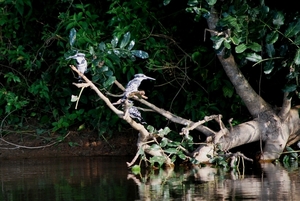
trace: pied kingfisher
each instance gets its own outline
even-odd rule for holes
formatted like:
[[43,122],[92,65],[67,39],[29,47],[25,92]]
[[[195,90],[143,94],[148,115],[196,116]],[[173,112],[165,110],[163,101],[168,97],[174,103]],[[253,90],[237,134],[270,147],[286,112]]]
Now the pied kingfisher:
[[129,116],[133,119],[137,119],[140,123],[145,124],[146,124],[146,123],[142,117],[140,111],[134,106],[133,105],[133,101],[129,100],[128,101],[128,110]]
[[[87,70],[87,62],[85,58],[85,54],[81,53],[76,53],[76,54],[67,58],[68,59],[75,59],[76,61],[76,66],[78,70],[79,71],[83,74],[85,74]],[[78,78],[80,83],[81,81],[82,83],[82,77],[80,76]]]
[[128,82],[127,86],[126,86],[123,98],[123,100],[127,99],[132,92],[137,92],[138,90],[138,88],[143,80],[150,79],[150,80],[154,80],[156,79],[147,76],[143,74],[135,74],[133,79],[132,80]]

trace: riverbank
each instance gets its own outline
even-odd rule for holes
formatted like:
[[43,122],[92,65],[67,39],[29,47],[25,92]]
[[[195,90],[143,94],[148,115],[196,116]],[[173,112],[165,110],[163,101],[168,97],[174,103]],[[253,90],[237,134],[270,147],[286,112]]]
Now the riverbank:
[[56,143],[61,135],[42,136],[26,133],[11,134],[4,136],[0,142],[0,159],[37,158],[72,156],[95,156],[116,155],[120,156],[133,155],[136,153],[137,132],[135,131],[123,133],[119,133],[109,136],[102,137],[95,133],[88,131],[83,131],[79,132],[75,131],[70,131],[65,139],[58,143]]

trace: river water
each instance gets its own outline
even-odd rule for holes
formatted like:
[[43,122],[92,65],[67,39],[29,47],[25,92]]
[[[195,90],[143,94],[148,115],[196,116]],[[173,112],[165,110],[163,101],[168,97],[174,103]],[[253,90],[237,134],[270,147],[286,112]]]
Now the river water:
[[178,201],[182,200],[186,201],[223,200],[261,200],[265,201],[270,200],[300,200],[300,171],[297,164],[293,167],[284,168],[279,164],[265,164],[261,165],[248,164],[245,171],[225,171],[206,166],[206,167],[190,169],[179,168],[174,170],[160,170],[144,172],[138,175],[131,174],[126,165],[126,161],[130,161],[132,158],[122,157],[70,157],[66,158],[8,160],[0,160],[0,176],[1,182],[0,201],[18,201],[22,200],[35,201],[74,201],[79,200],[90,201],[131,201],[174,200]]

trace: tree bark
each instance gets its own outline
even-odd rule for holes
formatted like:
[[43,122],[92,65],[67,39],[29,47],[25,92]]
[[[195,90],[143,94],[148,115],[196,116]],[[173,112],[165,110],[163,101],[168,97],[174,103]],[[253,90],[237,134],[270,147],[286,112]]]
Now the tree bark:
[[[261,97],[255,92],[241,72],[236,63],[232,54],[229,57],[225,58],[224,51],[221,51],[217,56],[223,68],[231,82],[235,88],[237,93],[242,99],[253,118],[253,120],[248,122],[243,123],[234,127],[224,135],[222,127],[220,131],[220,136],[216,135],[214,141],[214,147],[210,144],[198,148],[193,154],[198,161],[203,162],[209,162],[209,158],[205,156],[214,152],[217,144],[221,147],[222,150],[227,150],[241,145],[260,140],[265,142],[264,148],[260,159],[263,161],[270,161],[279,158],[287,143],[290,136],[293,135],[293,141],[299,139],[300,128],[299,124],[299,111],[298,107],[291,109],[291,99],[287,99],[287,94],[285,94],[281,110],[279,112],[271,108],[271,106]],[[215,30],[218,20],[218,14],[214,8],[212,8],[210,15],[207,19],[208,26],[212,35],[217,33]]]

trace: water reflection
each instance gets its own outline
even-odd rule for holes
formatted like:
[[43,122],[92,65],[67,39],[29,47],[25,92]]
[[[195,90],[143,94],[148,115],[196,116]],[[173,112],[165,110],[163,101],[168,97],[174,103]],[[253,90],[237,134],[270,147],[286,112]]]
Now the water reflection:
[[147,171],[137,175],[131,174],[126,167],[126,161],[130,161],[130,158],[118,157],[86,157],[84,158],[72,158],[12,160],[6,160],[0,161],[0,174],[1,184],[0,201],[3,200],[45,200],[97,200],[106,201],[139,200],[143,201],[162,200],[186,200],[184,201],[220,200],[300,200],[300,181],[298,165],[288,169],[283,167],[279,164],[264,164],[257,166],[249,164],[244,175],[236,171],[227,172],[207,166],[202,168],[196,167],[188,170],[183,168],[162,170]]

